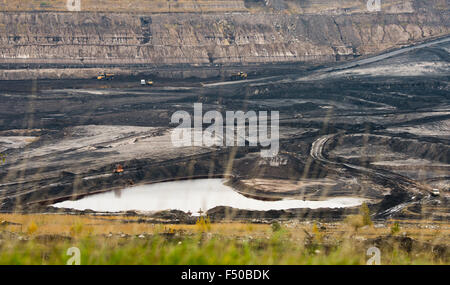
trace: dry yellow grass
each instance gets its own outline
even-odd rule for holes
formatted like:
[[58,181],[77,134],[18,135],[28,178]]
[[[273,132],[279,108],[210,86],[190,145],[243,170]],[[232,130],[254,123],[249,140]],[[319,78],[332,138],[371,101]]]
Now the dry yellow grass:
[[[427,241],[430,246],[420,243],[409,252],[403,247],[402,240],[389,238],[390,230],[389,224],[363,227],[354,232],[351,226],[344,223],[325,223],[291,222],[269,225],[232,222],[207,224],[207,228],[197,225],[130,223],[140,217],[111,216],[40,214],[21,215],[17,214],[0,214],[0,264],[65,264],[68,258],[66,252],[69,247],[79,247],[82,253],[82,264],[365,264],[367,247],[373,246],[373,241],[367,239],[381,237],[386,243],[380,245],[383,251],[382,264],[447,264],[449,259],[441,247],[448,245],[450,235],[448,223],[434,223],[430,221],[424,221],[411,224],[405,223],[401,225],[399,235],[406,235],[417,240]],[[442,251],[434,251],[435,246]],[[158,235],[162,233],[176,235]]]
[[[82,216],[72,215],[46,214],[0,214],[0,221],[6,221],[21,225],[5,225],[1,229],[13,232],[26,232],[32,223],[36,224],[37,228],[34,232],[33,235],[48,234],[53,234],[72,235],[73,229],[77,227],[81,228],[82,233],[102,234],[115,233],[121,233],[133,235],[144,233],[152,234],[164,232],[169,230],[184,231],[188,233],[196,233],[198,230],[196,225],[174,224],[166,224],[137,223],[130,222],[124,223],[123,220],[136,220],[140,217],[106,216],[100,216],[86,215]],[[270,231],[270,225],[262,224],[230,223],[219,223],[212,224],[210,232],[219,234],[230,235],[244,235],[253,232],[263,235]]]
[[[5,224],[0,226],[0,230],[24,234],[30,232],[30,228],[37,227],[31,230],[32,235],[54,234],[72,236],[83,236],[89,234],[97,235],[122,233],[132,235],[138,235],[143,233],[152,234],[174,231],[180,231],[187,234],[194,234],[199,232],[198,225],[174,224],[163,224],[141,223],[136,222],[140,217],[81,215],[45,214],[0,214],[0,220],[19,225]],[[450,236],[450,225],[445,222],[423,221],[411,221],[405,222],[399,221],[400,225],[399,235],[405,235],[420,241],[448,240]],[[339,239],[351,236],[358,236],[365,239],[389,235],[391,226],[395,220],[385,222],[382,227],[369,226],[363,227],[355,231],[352,226],[344,223],[328,223],[320,224],[325,227],[320,230],[321,235]],[[271,225],[234,222],[225,222],[221,223],[211,223],[208,232],[224,236],[242,238],[250,236],[254,238],[264,238],[270,235],[272,231]],[[290,222],[282,224],[293,240],[304,240],[306,232],[313,233],[318,230],[314,223]]]

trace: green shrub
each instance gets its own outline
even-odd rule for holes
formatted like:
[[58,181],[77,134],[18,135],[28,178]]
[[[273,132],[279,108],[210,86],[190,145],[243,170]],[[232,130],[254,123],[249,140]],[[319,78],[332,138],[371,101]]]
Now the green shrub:
[[393,235],[394,235],[398,233],[399,231],[400,233],[400,226],[398,222],[395,222],[390,228],[392,236]]
[[281,230],[281,226],[279,222],[276,221],[272,223],[271,226],[273,232],[277,232]]

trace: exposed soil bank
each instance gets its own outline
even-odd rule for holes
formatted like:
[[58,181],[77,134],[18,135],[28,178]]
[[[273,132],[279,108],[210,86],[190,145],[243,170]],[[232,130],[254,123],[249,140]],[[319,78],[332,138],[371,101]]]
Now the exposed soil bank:
[[[274,13],[223,13],[207,14],[171,13],[167,14],[141,13],[92,12],[72,13],[51,11],[29,12],[0,12],[0,66],[3,70],[0,74],[0,80],[23,80],[33,78],[90,78],[103,68],[127,76],[136,74],[136,65],[143,65],[143,71],[153,68],[162,77],[205,77],[206,70],[187,70],[171,73],[158,72],[158,66],[179,64],[196,65],[217,65],[294,62],[313,63],[334,62],[363,55],[367,55],[448,34],[450,30],[448,6],[437,3],[433,5],[428,1],[414,0],[405,7],[377,13],[351,9],[344,13],[333,10],[331,4],[321,3],[316,11],[308,14]],[[212,76],[221,76],[219,71]],[[122,68],[132,64],[133,68]]]

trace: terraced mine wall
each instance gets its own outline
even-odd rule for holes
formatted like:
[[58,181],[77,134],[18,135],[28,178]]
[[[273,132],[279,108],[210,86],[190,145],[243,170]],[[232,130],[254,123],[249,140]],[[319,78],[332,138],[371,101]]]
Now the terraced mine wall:
[[[341,14],[362,13],[367,11],[367,0],[256,0],[0,0],[0,11],[68,11],[67,6],[78,7],[80,11],[89,12],[156,13],[184,13],[188,12],[197,13],[240,12],[263,13],[275,13],[279,12],[287,14]],[[437,9],[445,9],[448,4],[446,0],[384,0],[380,2],[381,4],[383,13],[405,13],[414,12],[417,8],[433,6]]]
[[[33,78],[85,78],[94,76],[98,71],[95,67],[116,66],[116,71],[131,76],[135,69],[125,67],[135,65],[143,67],[159,66],[244,65],[255,63],[276,63],[297,62],[314,63],[331,62],[374,53],[424,40],[449,34],[450,22],[447,3],[439,0],[431,1],[416,0],[397,5],[386,12],[363,12],[361,5],[364,1],[342,1],[349,4],[356,2],[358,9],[341,8],[331,5],[332,10],[320,2],[307,1],[302,11],[294,1],[273,1],[269,6],[260,1],[178,1],[179,9],[174,13],[160,13],[157,4],[175,1],[151,1],[154,6],[135,10],[108,11],[116,1],[98,1],[103,5],[88,7],[80,12],[64,12],[60,1],[51,1],[51,7],[42,6],[43,1],[28,1],[29,5],[13,5],[16,1],[0,1],[0,48],[0,80],[9,80]],[[211,13],[190,13],[188,2],[204,5],[202,9]],[[274,12],[274,2],[281,4],[280,11]],[[122,6],[133,1],[120,1]],[[303,11],[318,11],[314,15]],[[185,76],[196,76],[190,72]]]
[[68,6],[72,9],[79,6],[79,10],[86,12],[110,12],[133,13],[182,13],[191,12],[195,13],[224,12],[231,12],[248,11],[244,0],[0,0],[0,11],[60,11],[67,12]]

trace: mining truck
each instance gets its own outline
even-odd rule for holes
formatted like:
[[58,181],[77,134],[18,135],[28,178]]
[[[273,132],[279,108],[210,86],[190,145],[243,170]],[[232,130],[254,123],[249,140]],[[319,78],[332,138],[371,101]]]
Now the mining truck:
[[97,76],[97,80],[111,80],[113,79],[115,75],[111,73],[101,73]]
[[440,196],[440,190],[436,188],[432,189],[432,196]]
[[142,79],[141,81],[141,85],[144,86],[151,86],[153,85],[153,81],[152,80],[148,80]]

